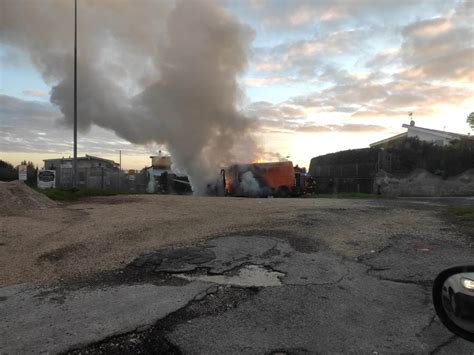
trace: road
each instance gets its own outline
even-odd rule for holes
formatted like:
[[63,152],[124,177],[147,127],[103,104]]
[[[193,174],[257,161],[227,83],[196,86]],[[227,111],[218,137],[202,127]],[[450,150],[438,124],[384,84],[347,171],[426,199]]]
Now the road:
[[[34,259],[38,268],[49,276],[43,279],[40,272],[28,273],[6,268],[7,276],[0,290],[0,353],[147,353],[156,352],[206,354],[241,353],[255,354],[274,353],[296,354],[338,352],[395,353],[417,352],[441,354],[474,353],[473,345],[453,335],[442,326],[434,314],[430,293],[433,279],[444,268],[473,261],[474,236],[471,229],[462,228],[445,215],[444,202],[439,200],[246,199],[149,196],[145,199],[129,200],[118,197],[98,199],[62,206],[52,215],[83,216],[73,221],[79,228],[99,217],[108,216],[113,227],[117,213],[123,218],[134,218],[132,211],[154,211],[158,214],[145,231],[142,226],[130,224],[123,234],[116,235],[117,244],[109,233],[105,242],[91,230],[81,237],[81,246],[88,240],[101,251],[104,243],[110,247],[103,257],[85,255],[81,248],[71,248],[65,253],[41,250]],[[78,241],[68,240],[57,247],[57,235],[44,234],[44,244],[63,250]],[[38,223],[39,215],[5,217],[4,222]],[[2,231],[3,249],[10,247],[11,231],[6,226]],[[157,242],[155,237],[172,230],[177,239]],[[175,212],[168,210],[160,216],[159,210],[171,205]],[[25,237],[25,249],[32,241]],[[166,221],[166,227],[156,231]],[[23,257],[22,251],[13,257]]]

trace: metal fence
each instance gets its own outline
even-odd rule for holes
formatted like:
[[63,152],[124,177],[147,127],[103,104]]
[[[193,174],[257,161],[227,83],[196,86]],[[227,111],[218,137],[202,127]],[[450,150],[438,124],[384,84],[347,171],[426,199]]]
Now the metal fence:
[[[91,168],[78,168],[78,188],[96,189],[119,190],[120,188],[120,181],[123,177],[119,169],[108,169],[104,167],[93,167]],[[63,168],[56,170],[56,186],[62,188],[73,188],[73,168]]]
[[373,193],[373,186],[375,173],[377,170],[377,164],[369,163],[352,163],[354,164],[315,165],[312,170],[311,175],[316,178],[318,192],[323,193],[354,192]]

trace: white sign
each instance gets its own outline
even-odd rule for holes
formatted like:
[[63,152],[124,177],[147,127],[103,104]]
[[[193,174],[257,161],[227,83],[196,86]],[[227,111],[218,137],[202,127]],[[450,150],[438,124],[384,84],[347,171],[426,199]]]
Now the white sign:
[[38,170],[37,184],[38,188],[44,189],[49,188],[53,188],[55,187],[55,183],[56,171],[54,170],[40,170],[39,172]]
[[27,179],[27,165],[20,165],[18,169],[19,173],[19,180],[22,181],[26,181]]

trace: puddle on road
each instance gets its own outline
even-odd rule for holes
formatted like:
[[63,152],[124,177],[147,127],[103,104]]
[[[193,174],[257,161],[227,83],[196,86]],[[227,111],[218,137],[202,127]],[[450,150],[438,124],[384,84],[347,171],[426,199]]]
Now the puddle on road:
[[228,276],[224,275],[194,275],[178,274],[174,276],[191,281],[199,281],[210,282],[218,284],[230,285],[246,287],[258,287],[281,286],[282,284],[280,278],[286,274],[274,271],[270,271],[261,266],[255,265],[248,265],[240,269],[237,275]]

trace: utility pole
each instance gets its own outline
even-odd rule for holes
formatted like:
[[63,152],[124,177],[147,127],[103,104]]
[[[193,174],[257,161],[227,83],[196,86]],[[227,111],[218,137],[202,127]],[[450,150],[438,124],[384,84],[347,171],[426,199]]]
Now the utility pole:
[[77,0],[74,0],[74,134],[73,160],[73,187],[76,188],[78,183],[78,179],[77,178],[78,174],[77,163]]
[[121,150],[119,150],[119,168],[118,185],[118,189],[120,193],[121,183],[121,174],[122,170],[121,159]]

